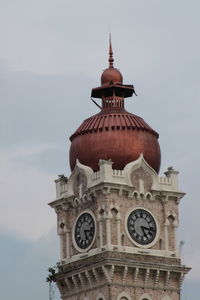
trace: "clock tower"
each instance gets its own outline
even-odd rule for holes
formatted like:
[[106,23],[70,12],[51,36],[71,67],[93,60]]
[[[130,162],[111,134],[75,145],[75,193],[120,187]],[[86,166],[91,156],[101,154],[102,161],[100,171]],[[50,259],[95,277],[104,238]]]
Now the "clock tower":
[[109,66],[103,73],[101,77],[101,86],[92,89],[91,98],[101,99],[101,105],[95,102],[100,109],[99,113],[85,120],[71,136],[70,163],[72,172],[69,178],[62,176],[56,180],[56,200],[50,203],[57,215],[57,230],[60,241],[60,260],[57,272],[54,277],[60,291],[63,300],[179,300],[181,285],[185,275],[190,269],[182,265],[177,245],[176,233],[179,223],[179,216],[178,205],[184,194],[180,189],[178,183],[178,172],[171,167],[162,176],[158,175],[161,158],[157,132],[150,127],[142,118],[126,111],[124,105],[125,99],[135,94],[134,85],[124,84],[122,75],[118,69],[114,68],[112,46],[110,40],[109,51]]

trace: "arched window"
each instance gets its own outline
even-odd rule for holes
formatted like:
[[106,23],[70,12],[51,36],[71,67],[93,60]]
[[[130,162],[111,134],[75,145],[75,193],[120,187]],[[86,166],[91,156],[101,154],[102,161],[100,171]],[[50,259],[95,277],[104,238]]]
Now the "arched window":
[[152,300],[152,299],[149,294],[146,293],[142,295],[139,300]]
[[128,293],[124,291],[122,293],[121,292],[117,298],[117,300],[132,300],[132,299]]
[[105,300],[105,298],[103,294],[101,293],[99,293],[96,298],[96,300]]

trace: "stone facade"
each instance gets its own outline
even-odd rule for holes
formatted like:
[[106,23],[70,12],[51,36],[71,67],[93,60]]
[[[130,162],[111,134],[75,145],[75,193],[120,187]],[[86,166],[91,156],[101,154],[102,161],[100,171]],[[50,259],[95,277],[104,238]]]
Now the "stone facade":
[[[56,276],[56,281],[61,293],[62,299],[67,300],[101,300],[147,300],[178,300],[182,281],[189,269],[181,264],[179,253],[176,242],[176,232],[179,222],[178,205],[184,193],[179,190],[177,177],[178,173],[171,168],[165,173],[165,177],[159,177],[155,171],[147,164],[141,154],[138,160],[131,162],[122,170],[112,170],[112,161],[99,161],[100,171],[95,172],[90,168],[81,164],[77,161],[76,166],[69,179],[63,177],[56,180],[57,199],[50,203],[57,213],[57,225],[61,251],[60,258],[59,270]],[[137,208],[144,209],[152,215],[156,223],[157,229],[155,238],[150,244],[144,245],[137,244],[130,236],[127,227],[127,219],[130,213]],[[74,237],[75,223],[82,212],[88,212],[93,216],[95,224],[95,233],[92,243],[85,249],[80,249],[77,245]]]

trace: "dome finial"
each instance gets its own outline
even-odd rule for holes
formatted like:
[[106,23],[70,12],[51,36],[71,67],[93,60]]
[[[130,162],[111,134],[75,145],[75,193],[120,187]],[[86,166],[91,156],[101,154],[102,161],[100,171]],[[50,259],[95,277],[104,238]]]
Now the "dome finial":
[[109,35],[109,59],[108,60],[109,64],[109,68],[113,68],[113,61],[114,63],[113,54],[112,46],[111,37],[111,32]]

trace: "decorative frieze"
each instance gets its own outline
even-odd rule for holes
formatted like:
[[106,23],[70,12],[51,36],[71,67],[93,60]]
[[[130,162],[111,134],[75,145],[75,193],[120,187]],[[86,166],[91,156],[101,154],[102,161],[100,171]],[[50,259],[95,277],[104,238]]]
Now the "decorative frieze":
[[139,269],[137,266],[134,271],[134,283],[136,284],[138,279],[139,273]]
[[99,275],[96,269],[94,267],[92,270],[94,277],[96,281],[96,283],[100,283],[99,282],[100,278],[99,280]]
[[148,284],[150,272],[150,269],[147,268],[145,272],[145,275],[144,286],[147,286]]
[[165,275],[166,275],[165,278],[165,286],[167,287],[169,283],[170,275],[170,271],[168,270]]
[[102,268],[103,273],[108,284],[109,283],[110,284],[111,283],[109,273],[106,267],[106,266],[103,265]]
[[126,264],[124,267],[123,274],[122,283],[125,284],[126,282],[127,275],[128,271],[128,267]]
[[[103,264],[95,268],[87,268],[84,272],[75,271],[67,272],[67,277],[65,277],[65,272],[58,273],[57,277],[57,281],[63,282],[63,278],[66,285],[66,292],[70,295],[74,295],[86,290],[96,289],[103,284],[113,285],[117,286],[120,285],[124,285],[128,286],[132,285],[133,287],[142,288],[147,287],[152,289],[167,290],[173,290],[179,292],[185,273],[187,273],[189,269],[183,266],[171,266],[167,265],[157,269],[155,265],[149,265],[148,263],[143,265],[138,265],[134,263],[131,265],[123,265],[114,263],[116,264]],[[173,280],[171,274],[174,274],[175,277],[179,277],[179,284],[177,288],[170,284],[170,280]],[[120,279],[119,274],[122,274],[122,280]],[[162,277],[160,277],[160,272],[162,272]],[[82,267],[84,268],[84,264]]]
[[160,270],[158,268],[156,271],[155,282],[154,280],[154,285],[156,288],[159,281],[160,274]]
[[92,281],[91,276],[88,270],[86,272],[85,270],[85,275],[87,279],[90,286],[92,285]]

